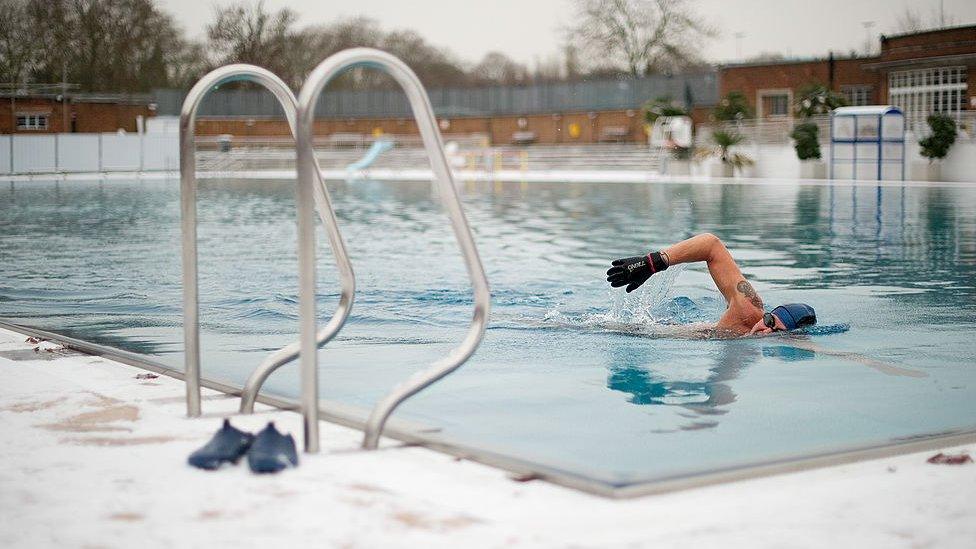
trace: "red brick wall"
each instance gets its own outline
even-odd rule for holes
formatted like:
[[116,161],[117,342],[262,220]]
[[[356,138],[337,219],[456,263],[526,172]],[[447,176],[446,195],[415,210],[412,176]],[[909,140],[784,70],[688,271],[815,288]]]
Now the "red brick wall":
[[930,57],[969,54],[976,52],[976,26],[967,26],[884,38],[881,44],[881,61],[883,62]]
[[[891,37],[882,39],[880,61],[884,63],[926,58],[976,54],[976,26],[966,26]],[[968,94],[970,98],[976,97],[976,64],[971,60],[956,62],[950,61],[941,61],[941,65],[966,65],[968,73]],[[887,72],[882,77],[883,90],[882,101],[887,102]],[[972,104],[967,100],[964,108],[972,109]]]
[[[976,53],[976,26],[967,26],[891,37],[882,40],[881,53],[877,58],[835,59],[833,89],[840,92],[845,85],[872,85],[874,90],[873,101],[880,104],[888,103],[888,70],[898,70],[897,65],[885,67],[885,63],[933,58],[932,65],[967,64],[969,72],[969,97],[976,96],[976,63],[944,61],[935,58],[957,55],[971,55]],[[722,67],[719,72],[720,97],[732,91],[743,92],[751,105],[755,110],[758,90],[791,89],[795,98],[799,90],[808,84],[815,83],[827,85],[829,81],[828,61],[823,59],[793,63],[773,63]],[[880,65],[885,68],[866,68],[865,65]]]
[[147,119],[154,114],[144,105],[121,105],[97,103],[80,103],[72,105],[76,118],[76,131],[83,133],[110,132],[122,129],[128,132],[137,132],[136,118],[140,115]]
[[[720,97],[723,97],[732,91],[738,91],[744,94],[751,107],[755,110],[759,90],[791,89],[795,98],[804,87],[814,84],[826,85],[830,84],[830,72],[828,59],[807,62],[723,67],[719,72]],[[877,61],[877,58],[859,58],[855,59],[834,59],[833,91],[840,92],[843,86],[856,85],[873,85],[875,101],[880,101],[882,96],[881,76],[879,72],[865,70],[863,65]]]
[[64,107],[62,103],[43,98],[14,98],[13,113],[29,113],[48,114],[48,130],[15,130],[14,118],[11,112],[10,98],[0,98],[0,134],[9,134],[14,132],[27,134],[46,133],[66,133],[72,131],[72,119],[74,119],[74,131],[81,133],[113,132],[122,129],[128,132],[137,132],[136,117],[140,115],[147,118],[155,114],[145,105],[125,105],[106,103],[67,103],[68,116],[65,124]]
[[[489,137],[492,144],[501,145],[511,143],[513,134],[519,131],[528,131],[536,133],[537,143],[554,144],[589,143],[597,142],[608,128],[623,128],[627,131],[625,141],[644,141],[646,137],[643,127],[642,112],[634,110],[542,114],[515,116],[480,117],[448,117],[449,125],[442,133],[446,136],[457,135],[483,134]],[[291,132],[283,119],[253,119],[233,117],[217,118],[198,118],[197,135],[229,134],[240,137],[288,136]],[[370,136],[377,127],[386,134],[409,135],[418,133],[416,124],[412,118],[352,118],[348,119],[320,119],[316,121],[315,131],[318,136],[336,133],[353,133]],[[570,128],[572,124],[578,124],[581,134],[575,138],[571,136]],[[525,128],[519,128],[519,119],[525,119]]]

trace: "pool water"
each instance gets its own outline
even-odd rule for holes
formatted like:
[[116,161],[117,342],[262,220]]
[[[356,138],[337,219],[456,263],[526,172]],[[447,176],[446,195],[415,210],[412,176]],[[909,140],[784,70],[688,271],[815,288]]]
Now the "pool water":
[[[621,486],[976,427],[976,187],[942,187],[767,184],[464,184],[459,187],[493,289],[493,314],[483,344],[466,366],[404,405],[395,416],[437,427],[445,438],[609,486]],[[179,208],[179,182],[171,181],[5,183],[0,192],[0,318],[151,356],[182,368]],[[329,184],[358,278],[358,297],[346,329],[319,353],[321,397],[361,408],[363,414],[398,381],[447,353],[462,339],[473,308],[466,275],[446,219],[427,183],[361,181]],[[298,325],[293,182],[213,180],[201,183],[199,212],[203,376],[241,384],[267,353],[296,339]],[[729,340],[701,339],[698,327],[719,317],[725,305],[702,264],[670,269],[630,296],[608,289],[604,274],[610,259],[647,252],[706,230],[722,237],[768,306],[800,300],[815,306],[821,324],[809,333]],[[339,299],[335,268],[321,229],[319,233],[319,312],[324,323]],[[298,392],[298,368],[292,363],[270,377],[266,391],[295,398]]]

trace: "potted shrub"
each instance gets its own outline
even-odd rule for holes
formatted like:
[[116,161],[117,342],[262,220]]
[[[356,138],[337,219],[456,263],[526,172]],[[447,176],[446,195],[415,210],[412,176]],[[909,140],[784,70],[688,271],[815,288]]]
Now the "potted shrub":
[[814,122],[805,122],[795,126],[790,135],[794,142],[794,147],[800,162],[800,179],[823,179],[826,175],[826,166],[821,160],[821,152],[819,140],[819,128]]
[[732,152],[732,148],[738,145],[744,141],[744,136],[734,131],[717,130],[712,133],[711,138],[716,147],[699,149],[697,156],[702,159],[718,157],[720,162],[712,167],[712,177],[733,177],[736,169],[740,170],[744,167],[753,165],[754,161],[744,154]]
[[[652,128],[660,117],[687,117],[690,124],[690,117],[687,110],[674,104],[669,97],[660,97],[645,103],[644,108],[645,130],[650,139],[653,135]],[[670,157],[666,163],[668,175],[690,175],[690,159],[692,155],[692,148],[679,145],[670,139],[664,146]]]
[[826,175],[826,166],[822,159],[819,140],[819,127],[809,118],[829,114],[833,109],[847,105],[844,97],[822,85],[813,84],[805,87],[800,93],[795,108],[796,115],[804,121],[796,125],[789,136],[795,141],[794,146],[797,156],[800,161],[800,179],[824,179]]
[[920,154],[929,160],[925,163],[913,163],[912,179],[917,180],[937,181],[941,180],[941,161],[945,158],[956,139],[957,129],[955,121],[944,113],[936,113],[927,117],[927,122],[931,130],[929,135],[919,140]]
[[824,115],[829,114],[835,108],[846,106],[847,102],[844,96],[826,88],[825,86],[817,84],[813,84],[805,86],[799,93],[799,98],[796,105],[796,114],[800,117],[805,119],[817,115]]
[[731,91],[721,100],[714,110],[713,115],[716,120],[726,122],[738,121],[752,117],[752,113],[745,96],[742,92],[736,91]]
[[648,126],[653,126],[654,122],[660,117],[665,116],[688,116],[688,112],[684,109],[673,104],[672,100],[668,97],[659,97],[644,104],[644,118]]

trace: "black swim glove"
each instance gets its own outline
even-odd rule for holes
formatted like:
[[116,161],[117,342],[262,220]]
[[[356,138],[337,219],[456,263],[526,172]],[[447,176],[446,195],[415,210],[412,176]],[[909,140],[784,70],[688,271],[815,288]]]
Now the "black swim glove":
[[607,272],[607,281],[614,287],[626,286],[626,292],[630,293],[639,287],[651,276],[656,273],[667,269],[669,265],[660,252],[654,252],[645,256],[638,256],[613,260],[612,266]]

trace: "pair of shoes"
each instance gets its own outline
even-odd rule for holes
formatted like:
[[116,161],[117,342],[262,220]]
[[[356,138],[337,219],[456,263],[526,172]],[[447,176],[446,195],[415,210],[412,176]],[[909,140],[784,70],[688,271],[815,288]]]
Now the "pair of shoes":
[[223,463],[236,464],[246,453],[251,470],[256,473],[274,473],[290,466],[298,466],[298,458],[294,440],[291,435],[284,435],[276,429],[273,422],[256,435],[239,430],[230,425],[229,420],[225,419],[221,429],[203,446],[189,456],[188,463],[192,466],[208,470],[218,469]]

